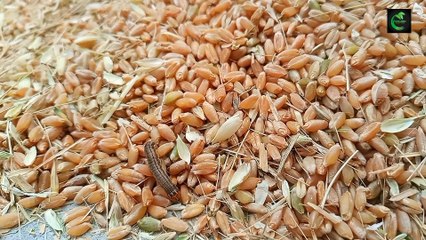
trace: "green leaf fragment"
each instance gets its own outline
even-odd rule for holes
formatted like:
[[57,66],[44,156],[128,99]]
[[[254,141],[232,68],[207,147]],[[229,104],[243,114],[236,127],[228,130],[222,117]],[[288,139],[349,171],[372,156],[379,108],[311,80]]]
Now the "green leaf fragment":
[[165,233],[157,235],[154,239],[153,237],[153,240],[170,240],[174,238],[176,234],[176,232],[167,232],[169,233]]
[[189,164],[190,164],[191,160],[190,152],[188,147],[187,146],[180,137],[179,135],[176,140],[176,145],[178,154],[180,158]]
[[405,240],[407,236],[407,234],[406,233],[402,233],[400,234],[394,238],[392,239],[395,240]]
[[416,178],[418,177],[411,179],[412,184],[413,183],[422,189],[426,189],[426,180],[422,178]]
[[54,211],[50,209],[49,209],[44,213],[44,217],[48,225],[55,230],[59,231],[63,231],[63,224]]
[[399,188],[399,186],[397,182],[393,179],[387,179],[387,182],[390,188],[390,194],[391,196],[395,196],[399,194],[400,193]]
[[312,9],[321,10],[321,7],[319,3],[315,0],[310,0],[309,3],[309,8]]
[[191,237],[187,234],[182,234],[178,236],[177,235],[176,240],[189,240],[190,238]]
[[327,70],[329,66],[330,62],[330,59],[325,59],[325,60],[321,62],[320,67],[320,75],[324,74]]
[[154,218],[150,217],[143,217],[142,219],[138,221],[138,225],[141,230],[148,232],[153,232],[160,231],[161,229],[161,225],[160,221]]
[[292,206],[298,213],[303,214],[304,214],[305,210],[303,204],[301,200],[301,198],[299,198],[295,192],[295,189],[293,189],[291,193],[291,204]]
[[399,119],[389,119],[382,122],[381,127],[381,131],[385,133],[397,133],[405,130],[411,126],[414,122],[414,119],[412,118],[403,118]]
[[13,156],[8,152],[4,151],[0,151],[0,159],[2,160],[6,160],[10,157]]

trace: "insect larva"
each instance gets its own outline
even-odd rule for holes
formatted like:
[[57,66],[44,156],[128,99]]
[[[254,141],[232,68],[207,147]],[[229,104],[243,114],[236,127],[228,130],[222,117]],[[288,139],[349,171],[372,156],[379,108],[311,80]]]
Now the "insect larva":
[[148,160],[148,164],[158,184],[163,187],[168,194],[168,195],[173,197],[177,194],[179,190],[178,190],[177,186],[174,185],[169,177],[160,165],[158,157],[156,152],[155,151],[154,144],[152,141],[148,141],[145,145],[144,149]]

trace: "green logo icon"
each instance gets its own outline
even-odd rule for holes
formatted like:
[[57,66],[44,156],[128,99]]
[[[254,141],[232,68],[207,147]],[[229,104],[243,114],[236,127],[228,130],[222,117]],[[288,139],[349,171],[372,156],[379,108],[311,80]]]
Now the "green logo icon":
[[398,12],[398,14],[394,15],[391,19],[391,24],[392,28],[398,31],[400,31],[404,29],[404,27],[403,25],[407,22],[404,19],[405,13],[403,12]]
[[387,32],[390,33],[410,33],[411,31],[411,9],[387,9]]

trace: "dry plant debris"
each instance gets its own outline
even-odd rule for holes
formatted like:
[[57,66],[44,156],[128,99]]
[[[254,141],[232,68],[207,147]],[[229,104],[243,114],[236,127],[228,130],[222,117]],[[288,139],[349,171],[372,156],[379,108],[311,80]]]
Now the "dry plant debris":
[[[426,118],[426,11],[425,2],[382,0],[280,0],[276,1],[186,0],[162,1],[145,0],[102,2],[83,1],[7,1],[0,2],[0,146],[1,150],[0,231],[4,233],[36,217],[44,218],[48,226],[72,237],[81,236],[96,226],[106,229],[108,239],[135,237],[146,239],[405,239],[424,239],[426,232],[424,210],[426,206]],[[386,8],[412,8],[412,34],[389,34],[386,30]],[[155,143],[148,148],[156,163],[153,172],[148,163],[145,143]],[[61,216],[56,211],[71,201],[78,205]],[[171,190],[163,189],[153,177],[159,172]]]

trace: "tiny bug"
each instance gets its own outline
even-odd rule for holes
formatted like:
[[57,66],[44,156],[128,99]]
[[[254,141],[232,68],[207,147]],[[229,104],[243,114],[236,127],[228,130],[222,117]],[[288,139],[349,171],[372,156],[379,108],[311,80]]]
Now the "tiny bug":
[[158,157],[156,152],[155,151],[154,144],[152,141],[148,141],[145,145],[144,147],[145,153],[147,157],[149,167],[151,170],[158,184],[165,189],[169,196],[174,197],[175,197],[179,190],[172,182],[168,175],[166,173],[162,168],[160,165]]

